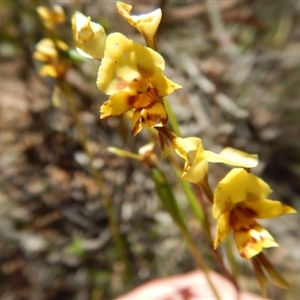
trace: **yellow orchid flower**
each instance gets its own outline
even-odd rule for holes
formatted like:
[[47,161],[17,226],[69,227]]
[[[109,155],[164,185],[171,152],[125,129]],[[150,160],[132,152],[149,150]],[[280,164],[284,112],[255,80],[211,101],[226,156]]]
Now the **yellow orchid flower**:
[[135,135],[141,130],[144,125],[161,127],[166,125],[168,118],[163,103],[160,98],[170,94],[181,86],[171,81],[162,74],[165,66],[164,61],[161,55],[149,48],[135,43],[120,33],[112,33],[107,37],[104,57],[98,73],[97,85],[99,89],[111,97],[102,106],[100,110],[101,114],[100,118],[104,118],[121,114],[131,109],[136,110],[133,117],[132,128],[133,135]]
[[268,231],[261,226],[256,222],[255,218],[270,218],[297,212],[294,209],[277,201],[265,199],[272,191],[266,182],[241,168],[235,168],[230,171],[219,183],[215,191],[213,207],[213,218],[218,219],[217,236],[214,245],[215,249],[233,229],[236,245],[242,257],[248,259],[258,254],[265,248],[279,246],[268,232]]
[[151,12],[146,14],[136,15],[130,15],[130,13],[132,6],[119,1],[116,4],[119,14],[127,20],[131,26],[135,27],[143,36],[146,42],[148,47],[157,50],[156,39],[156,33],[162,17],[162,13],[160,8],[157,9]]
[[49,76],[54,78],[63,77],[67,70],[67,63],[61,57],[61,52],[66,52],[69,48],[67,44],[60,40],[54,40],[46,38],[39,42],[36,46],[36,51],[32,54],[35,59],[45,63],[39,70],[39,74],[42,76]]
[[92,58],[100,60],[104,57],[104,53],[106,39],[106,35],[104,30],[102,26],[98,23],[92,22],[90,17],[87,17],[83,14],[79,12],[75,12],[72,18],[72,28],[73,36],[78,53],[84,57],[88,58]]
[[192,183],[201,184],[208,172],[208,162],[221,163],[247,168],[251,168],[256,166],[258,162],[258,158],[257,155],[252,155],[230,147],[224,149],[218,154],[208,151],[204,150],[201,139],[196,137],[192,137],[184,138],[177,137],[172,140],[172,145],[176,153],[185,160],[185,164],[182,175],[182,178]]
[[51,8],[43,6],[39,6],[37,9],[37,11],[45,27],[52,30],[57,24],[65,22],[66,18],[63,8],[59,5],[55,5]]

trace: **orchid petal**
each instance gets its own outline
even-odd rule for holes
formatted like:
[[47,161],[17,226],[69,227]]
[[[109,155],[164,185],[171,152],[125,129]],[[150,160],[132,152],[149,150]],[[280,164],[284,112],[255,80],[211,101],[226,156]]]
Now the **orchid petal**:
[[229,222],[230,214],[228,213],[224,213],[223,216],[222,214],[218,220],[217,227],[217,235],[214,244],[214,249],[216,249],[219,245],[231,231],[231,227]]
[[242,230],[234,232],[234,236],[237,247],[240,254],[243,258],[248,259],[256,255],[261,252],[263,248],[276,247],[278,246],[273,237],[269,233],[268,231],[258,224],[248,230]]
[[161,55],[149,48],[135,43],[120,33],[111,33],[107,38],[104,56],[98,74],[97,85],[99,89],[109,95],[111,95],[127,88],[130,82],[135,79],[140,77],[149,78],[156,74],[160,74],[164,69],[164,61]]
[[101,116],[100,117],[101,119],[112,116],[119,115],[133,108],[133,102],[135,98],[136,97],[132,97],[125,92],[120,92],[116,94],[115,94],[110,97],[108,101],[104,102],[100,109]]
[[151,12],[146,14],[136,15],[130,15],[130,13],[132,6],[119,1],[116,3],[119,14],[125,18],[131,26],[135,27],[144,37],[148,46],[156,50],[156,44],[155,39],[156,33],[162,17],[162,13],[160,8],[157,9]]
[[223,163],[234,166],[246,168],[252,168],[258,165],[258,156],[255,154],[248,154],[248,153],[232,148],[228,147],[224,149],[218,154],[214,153],[210,151],[205,151],[207,158],[208,162],[221,163]]
[[260,219],[277,217],[285,214],[289,214],[296,213],[296,210],[289,206],[284,204],[279,201],[277,201],[266,199],[264,199],[259,201],[259,203],[255,202],[247,201],[243,204],[243,208],[248,209],[249,209],[255,213],[255,218],[262,218]]

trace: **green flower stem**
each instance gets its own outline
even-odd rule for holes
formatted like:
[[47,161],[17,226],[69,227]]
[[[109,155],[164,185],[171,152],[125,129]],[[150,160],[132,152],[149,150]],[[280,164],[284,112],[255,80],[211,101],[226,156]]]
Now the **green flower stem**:
[[206,233],[209,232],[209,229],[205,215],[202,210],[197,198],[189,183],[181,178],[180,174],[179,174],[178,170],[176,170],[176,174],[188,201],[189,204],[195,214],[201,225],[204,229]]
[[163,100],[165,108],[167,112],[169,121],[172,129],[175,134],[179,137],[181,136],[180,129],[178,124],[177,119],[168,100],[165,96],[163,99]]
[[109,222],[109,226],[112,233],[115,244],[119,253],[120,258],[124,265],[125,269],[126,279],[129,284],[131,284],[133,279],[133,273],[126,249],[125,243],[121,235],[117,218],[112,202],[109,196],[104,184],[103,179],[97,169],[93,165],[93,155],[88,147],[88,137],[83,124],[80,119],[79,112],[76,103],[75,103],[72,91],[68,84],[61,80],[60,85],[61,90],[63,91],[74,121],[76,129],[78,133],[80,142],[84,151],[88,157],[88,162],[91,173],[98,186],[100,196],[103,200],[104,205]]
[[120,157],[129,158],[140,161],[142,161],[142,159],[140,155],[129,151],[124,150],[114,147],[109,147],[108,146],[107,151],[115,154],[116,155]]
[[[210,229],[211,228],[208,216],[204,206],[203,202],[200,197],[201,206],[197,197],[189,184],[180,177],[180,173],[176,169],[176,174],[182,185],[184,191],[186,195],[188,201],[197,218],[200,222],[206,236],[208,242],[211,249],[211,253],[216,262],[219,267],[221,272],[235,287],[237,291],[239,291],[239,287],[237,283],[236,276],[234,276],[229,272],[225,266],[222,258],[219,252],[214,249],[213,244],[213,240]],[[208,192],[209,190],[213,196],[211,189],[209,187]]]
[[[214,249],[212,236],[210,230],[209,218],[207,213],[203,202],[201,196],[199,198],[199,202],[195,192],[191,189],[190,185],[181,178],[181,173],[177,170],[179,170],[178,164],[171,154],[170,160],[175,170],[176,175],[182,186],[185,193],[190,206],[194,212],[202,227],[204,229],[205,235],[211,248],[211,253],[219,267],[223,275],[232,282],[235,287],[239,292],[239,288],[236,279],[228,271],[225,266],[222,258],[219,252]],[[209,184],[208,180],[208,176],[205,177],[198,185],[202,190],[211,203],[213,203],[214,195]],[[175,137],[176,137],[174,133],[165,127],[156,127],[156,130],[163,134],[171,143]]]
[[[212,251],[212,253],[217,263],[221,270],[223,275],[229,280],[230,280],[235,287],[238,292],[240,290],[236,279],[235,273],[231,274],[227,269],[224,264],[223,260],[219,252],[214,249],[212,237],[209,230],[209,235],[210,239],[209,241]],[[209,184],[208,180],[208,176],[205,176],[203,180],[197,185],[200,186],[204,192],[208,200],[212,203],[214,202],[214,194]],[[232,250],[232,246],[231,248],[227,247],[226,250],[229,251],[227,254],[232,265],[230,266],[234,267],[232,259],[234,260],[234,256]],[[210,228],[209,222],[207,216],[206,219],[208,228]]]
[[208,175],[206,175],[203,179],[198,185],[202,188],[208,200],[212,203],[214,202],[214,194],[209,184],[208,179]]
[[160,169],[156,168],[151,168],[151,177],[155,183],[157,192],[165,208],[170,214],[178,227],[185,242],[195,261],[198,268],[203,271],[207,281],[216,299],[221,299],[216,288],[213,283],[209,275],[209,270],[201,253],[197,246],[194,242],[185,224],[184,219],[178,206],[175,198],[171,188],[164,175]]

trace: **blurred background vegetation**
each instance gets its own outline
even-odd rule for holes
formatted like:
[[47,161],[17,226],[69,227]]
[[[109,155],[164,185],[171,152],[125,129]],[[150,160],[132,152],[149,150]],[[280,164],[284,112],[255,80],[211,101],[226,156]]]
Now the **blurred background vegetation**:
[[[74,97],[89,138],[89,147],[94,154],[93,165],[101,173],[110,198],[118,214],[121,232],[126,242],[126,247],[134,275],[130,285],[122,280],[123,269],[114,246],[107,218],[97,186],[90,174],[87,157],[79,141],[67,104],[63,100],[58,107],[55,80],[38,76],[39,63],[32,58],[36,43],[44,37],[45,31],[36,12],[38,5],[61,4],[69,20],[59,28],[59,35],[70,47],[74,47],[71,34],[71,16],[77,10],[91,16],[93,21],[101,23],[108,32],[120,31],[136,41],[143,42],[142,37],[117,14],[114,1],[26,1],[0,0],[0,7],[0,250],[0,299],[108,299],[152,278],[178,274],[194,269],[195,265],[170,217],[162,208],[149,175],[149,170],[139,163],[116,157],[105,150],[109,145],[135,152],[149,140],[145,130],[133,140],[126,120],[118,117],[99,121],[99,106],[108,98],[98,90],[95,84],[99,63],[94,61],[72,62],[66,80],[74,91]],[[167,1],[130,1],[134,13],[148,12],[159,6],[163,7],[163,18],[158,37],[159,50],[166,60],[166,75],[184,87],[169,98],[179,122],[183,136],[201,136],[205,148],[217,152],[226,145],[260,155],[260,163],[255,172],[266,180],[274,190],[271,199],[279,199],[299,210],[300,190],[300,1],[275,1],[244,0],[220,1]],[[281,247],[265,251],[279,271],[290,280],[294,290],[287,291],[271,286],[268,295],[274,299],[295,299],[300,293],[300,248],[299,217],[295,215],[264,222]],[[203,233],[190,209],[171,169],[162,162],[161,167],[168,175],[194,238],[203,251],[209,251],[203,240]],[[237,257],[240,283],[243,289],[258,292],[258,287],[249,264]],[[228,169],[216,164],[211,169],[212,176],[210,180],[213,187]],[[212,269],[216,268],[214,261],[207,260]]]

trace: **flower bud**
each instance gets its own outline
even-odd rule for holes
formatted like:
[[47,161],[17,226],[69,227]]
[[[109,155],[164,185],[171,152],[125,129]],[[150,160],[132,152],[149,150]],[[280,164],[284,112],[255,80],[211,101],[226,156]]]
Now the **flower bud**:
[[119,14],[127,20],[129,24],[136,28],[143,36],[147,44],[147,46],[157,51],[156,38],[156,33],[162,17],[162,13],[160,8],[157,9],[151,12],[146,14],[136,15],[130,15],[130,13],[132,6],[119,1],[116,3]]
[[53,29],[57,24],[65,22],[66,18],[63,8],[59,5],[55,5],[51,8],[50,8],[43,6],[39,6],[37,9],[37,11],[42,21],[46,28],[51,29]]
[[84,57],[89,58],[93,58],[99,60],[103,59],[106,40],[106,35],[103,27],[99,24],[91,21],[91,18],[86,16],[79,12],[75,12],[72,18],[72,28],[73,36],[78,53]]
[[67,63],[62,57],[61,52],[67,51],[69,48],[67,44],[60,40],[56,40],[54,41],[50,39],[46,38],[39,42],[36,46],[36,50],[33,54],[34,58],[44,63],[44,65],[40,68],[39,73],[42,76],[49,76],[54,78],[63,77],[67,70]]

